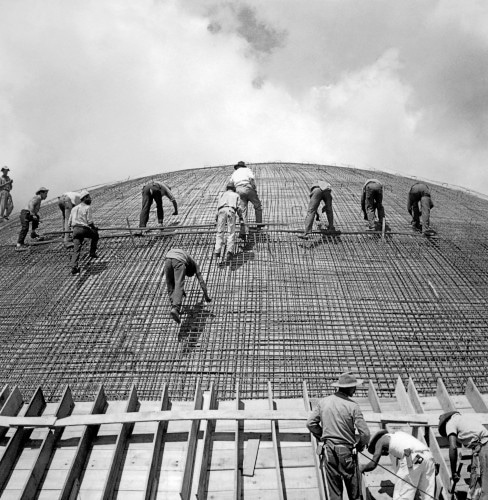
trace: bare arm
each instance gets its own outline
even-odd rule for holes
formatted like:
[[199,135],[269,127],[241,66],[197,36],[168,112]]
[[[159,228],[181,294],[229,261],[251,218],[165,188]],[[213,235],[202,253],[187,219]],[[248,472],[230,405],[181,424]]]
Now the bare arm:
[[320,423],[321,420],[320,415],[320,407],[316,406],[312,411],[306,423],[307,427],[312,434],[319,440],[321,439],[322,435],[322,427]]
[[453,434],[449,434],[449,456],[451,471],[451,475],[454,482],[456,482],[459,480],[459,476],[457,472],[457,460],[458,456],[457,449],[457,435]]
[[196,265],[196,273],[195,273],[201,287],[204,294],[204,298],[206,302],[211,302],[212,299],[209,297],[207,289],[206,283],[201,273],[200,269],[198,265]]
[[380,438],[376,444],[373,456],[370,462],[364,465],[360,465],[359,470],[360,468],[360,473],[367,472],[374,470],[377,466],[384,450],[387,452],[389,448],[389,436],[384,435]]

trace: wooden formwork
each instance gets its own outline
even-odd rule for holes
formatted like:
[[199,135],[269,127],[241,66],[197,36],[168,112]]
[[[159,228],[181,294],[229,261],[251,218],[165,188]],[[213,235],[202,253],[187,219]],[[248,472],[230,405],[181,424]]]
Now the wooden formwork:
[[[197,382],[193,401],[172,401],[165,384],[159,401],[140,401],[134,386],[126,401],[108,402],[102,386],[93,402],[74,402],[69,386],[58,403],[46,403],[41,388],[37,390],[29,402],[24,402],[18,389],[5,387],[1,393],[0,489],[2,499],[157,499],[327,499],[324,474],[315,452],[316,442],[306,429],[305,420],[315,401],[310,399],[304,382],[302,399],[278,399],[273,396],[273,387],[269,382],[267,399],[241,401],[237,384],[235,400],[218,401],[214,385],[205,391]],[[470,378],[463,395],[449,395],[441,378],[436,396],[420,397],[411,378],[405,386],[398,376],[394,398],[379,398],[374,384],[370,381],[367,397],[356,398],[373,433],[380,428],[407,430],[426,442],[440,466],[437,493],[445,498],[449,487],[447,440],[437,434],[438,415],[452,409],[479,414],[480,423],[488,424],[488,397],[481,394]],[[395,479],[388,464],[382,462],[383,467],[364,475],[363,488],[370,498],[388,497],[388,487]],[[366,452],[360,455],[360,462],[370,459]],[[465,481],[461,481],[459,491],[466,491]]]

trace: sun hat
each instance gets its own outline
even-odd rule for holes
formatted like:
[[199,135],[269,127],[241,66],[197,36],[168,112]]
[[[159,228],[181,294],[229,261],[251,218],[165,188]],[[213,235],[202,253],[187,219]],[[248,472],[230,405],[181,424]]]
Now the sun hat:
[[362,379],[356,379],[356,377],[349,372],[345,372],[340,375],[337,382],[332,383],[331,385],[335,387],[342,388],[350,388],[355,387],[362,384],[364,380]]

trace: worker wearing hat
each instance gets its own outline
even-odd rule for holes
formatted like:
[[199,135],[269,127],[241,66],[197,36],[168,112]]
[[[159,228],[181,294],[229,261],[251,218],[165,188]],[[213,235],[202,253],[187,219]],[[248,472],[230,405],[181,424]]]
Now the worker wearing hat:
[[39,241],[43,239],[36,231],[40,222],[40,217],[39,213],[41,202],[47,198],[48,189],[44,187],[40,187],[36,192],[34,197],[28,202],[27,207],[20,212],[21,229],[19,233],[17,245],[16,249],[19,251],[24,250],[27,248],[25,244],[25,239],[29,231],[30,222],[32,223],[32,227],[30,236],[32,240],[36,240]]
[[240,206],[242,213],[244,223],[241,229],[241,237],[244,237],[248,230],[248,203],[251,202],[253,204],[255,212],[255,219],[258,230],[262,228],[262,205],[258,195],[254,175],[252,171],[243,161],[239,161],[234,167],[234,172],[230,178],[229,182],[233,183],[240,200]]
[[361,200],[361,209],[364,215],[364,219],[368,221],[368,230],[375,230],[375,213],[377,212],[379,223],[382,224],[385,214],[383,204],[383,186],[381,182],[375,179],[368,179],[363,186]]
[[[412,218],[411,224],[414,229],[421,230],[424,235],[429,236],[434,235],[435,231],[430,228],[430,212],[434,205],[432,201],[429,187],[424,182],[416,182],[411,188],[408,195],[407,209]],[[420,224],[420,220],[422,220],[422,224]]]
[[422,442],[410,434],[400,431],[390,433],[384,429],[377,432],[372,438],[368,446],[368,452],[374,456],[370,462],[359,467],[361,473],[374,470],[377,466],[382,455],[390,455],[393,463],[397,465],[396,475],[400,478],[395,485],[393,496],[393,500],[414,500],[418,488],[422,500],[434,498],[435,488],[435,464],[432,454],[426,444]]
[[80,273],[79,262],[81,250],[85,238],[91,239],[90,250],[90,258],[98,258],[96,253],[99,237],[98,228],[94,225],[91,207],[91,194],[86,190],[80,191],[80,204],[74,207],[71,211],[69,219],[69,227],[73,229],[73,251],[71,259],[71,274],[76,275]]
[[308,239],[309,234],[312,232],[314,217],[318,220],[320,219],[318,212],[318,208],[323,200],[324,206],[322,209],[322,213],[326,213],[328,224],[327,231],[335,231],[332,204],[332,189],[330,183],[323,181],[318,181],[310,187],[310,198],[305,223],[304,233],[297,237],[304,239]]
[[220,257],[221,251],[224,244],[225,236],[225,231],[227,228],[227,233],[226,246],[227,250],[226,255],[226,260],[230,260],[233,255],[235,243],[235,234],[236,214],[242,223],[243,219],[242,212],[240,206],[240,199],[235,187],[233,183],[229,182],[226,187],[226,191],[221,195],[218,202],[217,223],[217,230],[215,248],[214,253],[217,258]]
[[[350,500],[359,499],[359,484],[357,470],[357,461],[355,455],[356,450],[361,451],[368,443],[370,436],[370,432],[358,404],[350,398],[355,392],[357,386],[362,384],[363,380],[359,379],[347,372],[340,375],[338,381],[332,384],[337,390],[334,394],[321,399],[311,413],[307,421],[307,427],[316,438],[325,443],[325,450],[326,462],[325,466],[329,495],[329,500],[343,500],[343,480]],[[356,429],[360,435],[357,439],[355,433]]]
[[164,219],[164,212],[162,200],[162,197],[165,196],[172,202],[174,209],[173,215],[178,215],[178,209],[176,200],[171,191],[170,187],[161,182],[151,180],[151,181],[145,184],[142,191],[142,209],[140,213],[140,218],[139,227],[141,228],[146,227],[149,217],[150,209],[154,200],[156,204],[158,224],[162,226]]
[[65,246],[68,248],[73,246],[72,239],[72,235],[70,231],[69,222],[71,211],[75,206],[79,205],[81,201],[80,196],[80,192],[74,191],[69,191],[62,194],[58,199],[58,206],[62,214],[63,220],[64,242]]
[[4,220],[8,220],[11,213],[13,209],[13,203],[11,193],[13,180],[7,175],[10,169],[6,166],[1,168],[2,175],[0,177],[0,222]]
[[460,478],[457,469],[457,460],[458,456],[457,449],[459,441],[465,447],[472,450],[471,477],[470,482],[470,498],[474,500],[488,500],[488,430],[473,416],[469,414],[462,414],[457,411],[451,411],[440,415],[438,431],[440,435],[449,439],[449,454],[452,479],[454,484],[458,482]]

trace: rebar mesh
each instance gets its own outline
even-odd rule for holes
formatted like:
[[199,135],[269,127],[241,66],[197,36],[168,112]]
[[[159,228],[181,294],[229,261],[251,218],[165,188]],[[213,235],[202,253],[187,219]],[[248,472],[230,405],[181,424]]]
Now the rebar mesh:
[[[41,384],[48,400],[58,399],[66,383],[70,385],[77,400],[92,399],[99,384],[103,383],[110,398],[125,398],[134,382],[142,399],[157,399],[165,382],[169,383],[173,398],[192,399],[196,380],[200,378],[204,386],[216,381],[220,399],[233,398],[236,380],[240,382],[241,398],[266,397],[266,380],[272,380],[276,397],[298,397],[301,379],[307,381],[312,397],[323,394],[340,372],[350,369],[376,383],[380,397],[393,394],[396,376],[411,377],[423,395],[434,392],[438,376],[443,378],[450,393],[460,392],[469,376],[486,392],[488,312],[487,201],[447,187],[431,185],[433,201],[432,224],[440,236],[431,240],[411,232],[405,199],[413,179],[349,168],[279,163],[253,165],[266,222],[274,223],[261,233],[254,233],[229,264],[216,261],[212,255],[217,198],[233,170],[231,166],[181,171],[153,177],[169,183],[178,201],[180,216],[165,215],[165,226],[211,225],[168,236],[153,232],[134,241],[120,230],[100,241],[98,261],[83,260],[81,278],[69,275],[69,253],[59,242],[33,247],[27,252],[17,253],[13,249],[19,227],[15,219],[0,228],[2,288],[0,302],[1,382],[19,386],[26,395]],[[318,178],[333,184],[335,227],[345,232],[363,231],[366,225],[360,214],[360,193],[365,179],[376,176],[385,184],[385,206],[390,233],[384,238],[372,234],[315,235],[305,243],[289,230],[302,230],[307,207],[309,188]],[[171,322],[165,284],[161,277],[164,254],[174,246],[188,251],[200,264],[214,302],[204,305],[197,280],[187,279],[181,326]],[[114,227],[137,226],[145,177],[93,190],[93,208],[97,225]],[[43,232],[62,230],[61,216],[54,200],[41,208]]]

